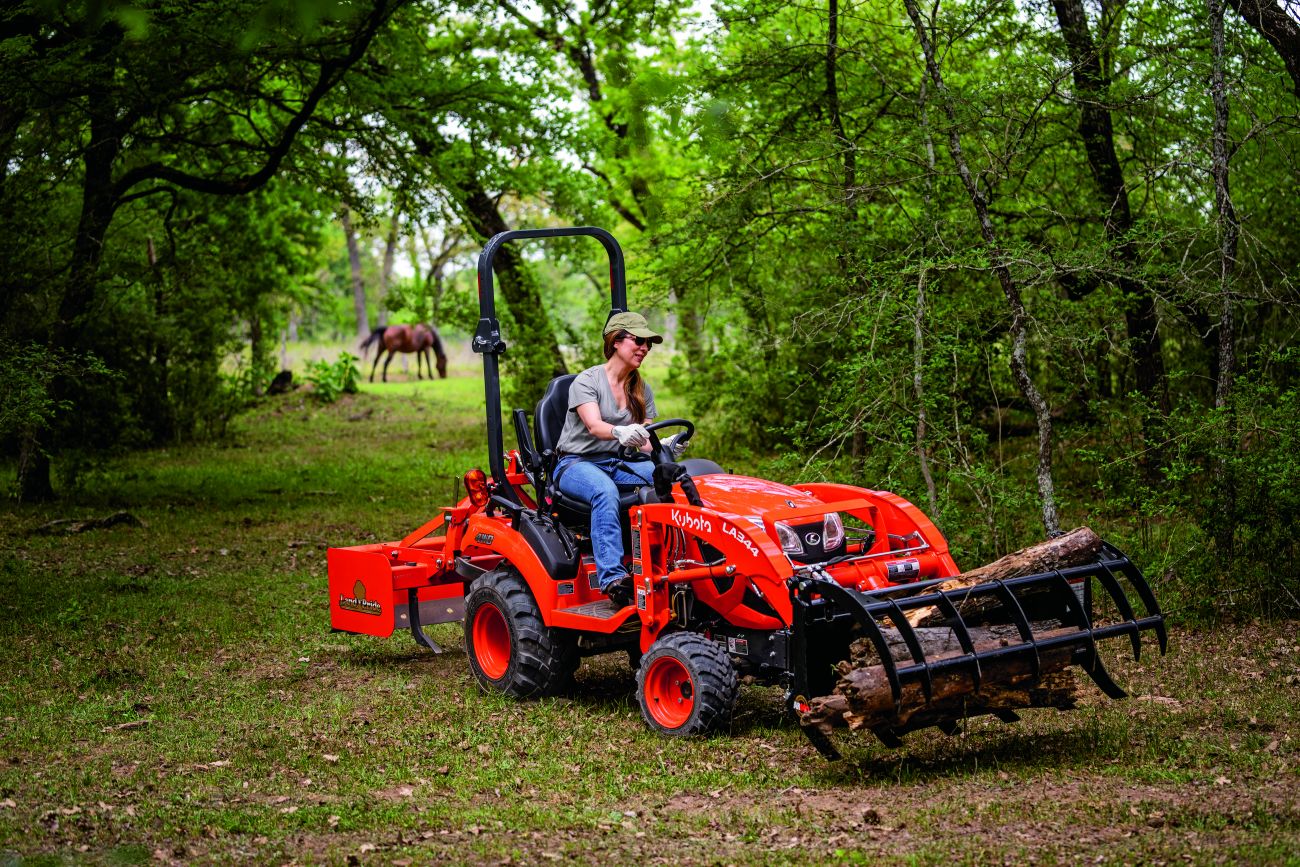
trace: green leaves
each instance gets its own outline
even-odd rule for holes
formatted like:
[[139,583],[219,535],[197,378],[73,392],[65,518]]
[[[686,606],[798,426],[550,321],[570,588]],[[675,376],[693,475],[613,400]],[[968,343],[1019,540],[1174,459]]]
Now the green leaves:
[[315,359],[307,362],[308,371],[306,377],[314,386],[313,397],[320,402],[327,404],[335,402],[342,394],[354,394],[358,392],[359,375],[355,365],[358,358],[344,351],[333,363]]

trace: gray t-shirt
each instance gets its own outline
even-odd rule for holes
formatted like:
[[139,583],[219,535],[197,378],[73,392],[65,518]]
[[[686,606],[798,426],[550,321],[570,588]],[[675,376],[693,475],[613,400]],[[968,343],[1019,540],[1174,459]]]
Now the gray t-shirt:
[[603,440],[592,436],[576,412],[576,407],[586,403],[597,403],[602,420],[613,425],[626,425],[634,422],[647,423],[655,418],[657,414],[652,390],[648,384],[644,384],[644,394],[646,405],[646,420],[633,420],[628,409],[620,410],[603,365],[599,365],[584,370],[575,377],[569,389],[568,410],[557,447],[561,454],[598,455],[614,454],[618,446],[617,440]]

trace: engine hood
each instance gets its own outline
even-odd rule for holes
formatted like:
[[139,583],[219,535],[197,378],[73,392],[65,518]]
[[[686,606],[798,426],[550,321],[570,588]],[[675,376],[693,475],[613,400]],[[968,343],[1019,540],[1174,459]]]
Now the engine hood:
[[694,479],[695,485],[705,506],[716,511],[738,517],[761,516],[769,511],[815,506],[822,502],[806,492],[773,481],[740,475],[722,474],[711,474]]

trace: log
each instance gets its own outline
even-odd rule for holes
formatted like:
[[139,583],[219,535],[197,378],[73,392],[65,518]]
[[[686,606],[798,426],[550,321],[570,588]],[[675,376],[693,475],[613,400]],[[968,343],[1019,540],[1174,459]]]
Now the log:
[[[1100,551],[1103,541],[1090,528],[1081,527],[1058,537],[1017,551],[988,564],[965,572],[931,589],[945,592],[997,580],[1004,580],[1086,564],[1095,561]],[[992,594],[968,599],[958,607],[962,617],[972,622],[987,611],[1001,606]],[[941,622],[944,618],[941,612],[933,605],[909,611],[906,619],[915,627]]]
[[[870,643],[862,639],[853,646],[854,659],[840,665],[841,676],[832,695],[811,699],[809,711],[802,715],[801,723],[826,731],[846,724],[851,729],[900,728],[1000,711],[1045,707],[1072,709],[1077,702],[1077,681],[1068,669],[1074,649],[1066,647],[1042,652],[1039,657],[1041,678],[1036,684],[1030,655],[1001,658],[995,665],[983,664],[980,692],[973,692],[973,679],[966,669],[940,672],[933,677],[931,698],[928,703],[919,682],[904,684],[897,706],[887,676]],[[961,655],[961,648],[952,629],[942,628],[915,630],[927,660],[932,662]],[[977,653],[1021,643],[1014,627],[1005,625],[971,630],[972,642]],[[912,661],[900,634],[885,630],[890,656],[902,664]],[[1045,638],[1076,632],[1073,628],[1062,628],[1058,622],[1032,623],[1035,635]]]
[[837,694],[815,698],[810,701],[810,710],[802,715],[801,722],[828,734],[832,729],[845,727],[855,731],[883,726],[896,729],[909,726],[914,728],[991,713],[1038,708],[1075,709],[1078,699],[1078,684],[1073,671],[1066,669],[1045,674],[1037,686],[1030,685],[1028,678],[983,688],[980,693],[968,693],[923,704],[904,705],[902,714],[893,713],[892,705],[884,711],[860,712],[845,695]]

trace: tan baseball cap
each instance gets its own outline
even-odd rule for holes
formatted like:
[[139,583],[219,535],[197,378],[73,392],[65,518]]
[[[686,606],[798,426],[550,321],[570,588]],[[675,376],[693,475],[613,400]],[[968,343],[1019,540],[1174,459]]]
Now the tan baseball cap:
[[608,335],[615,332],[624,331],[634,336],[644,338],[655,344],[663,342],[662,336],[650,329],[644,316],[634,312],[621,312],[611,316],[605,326],[603,334]]

